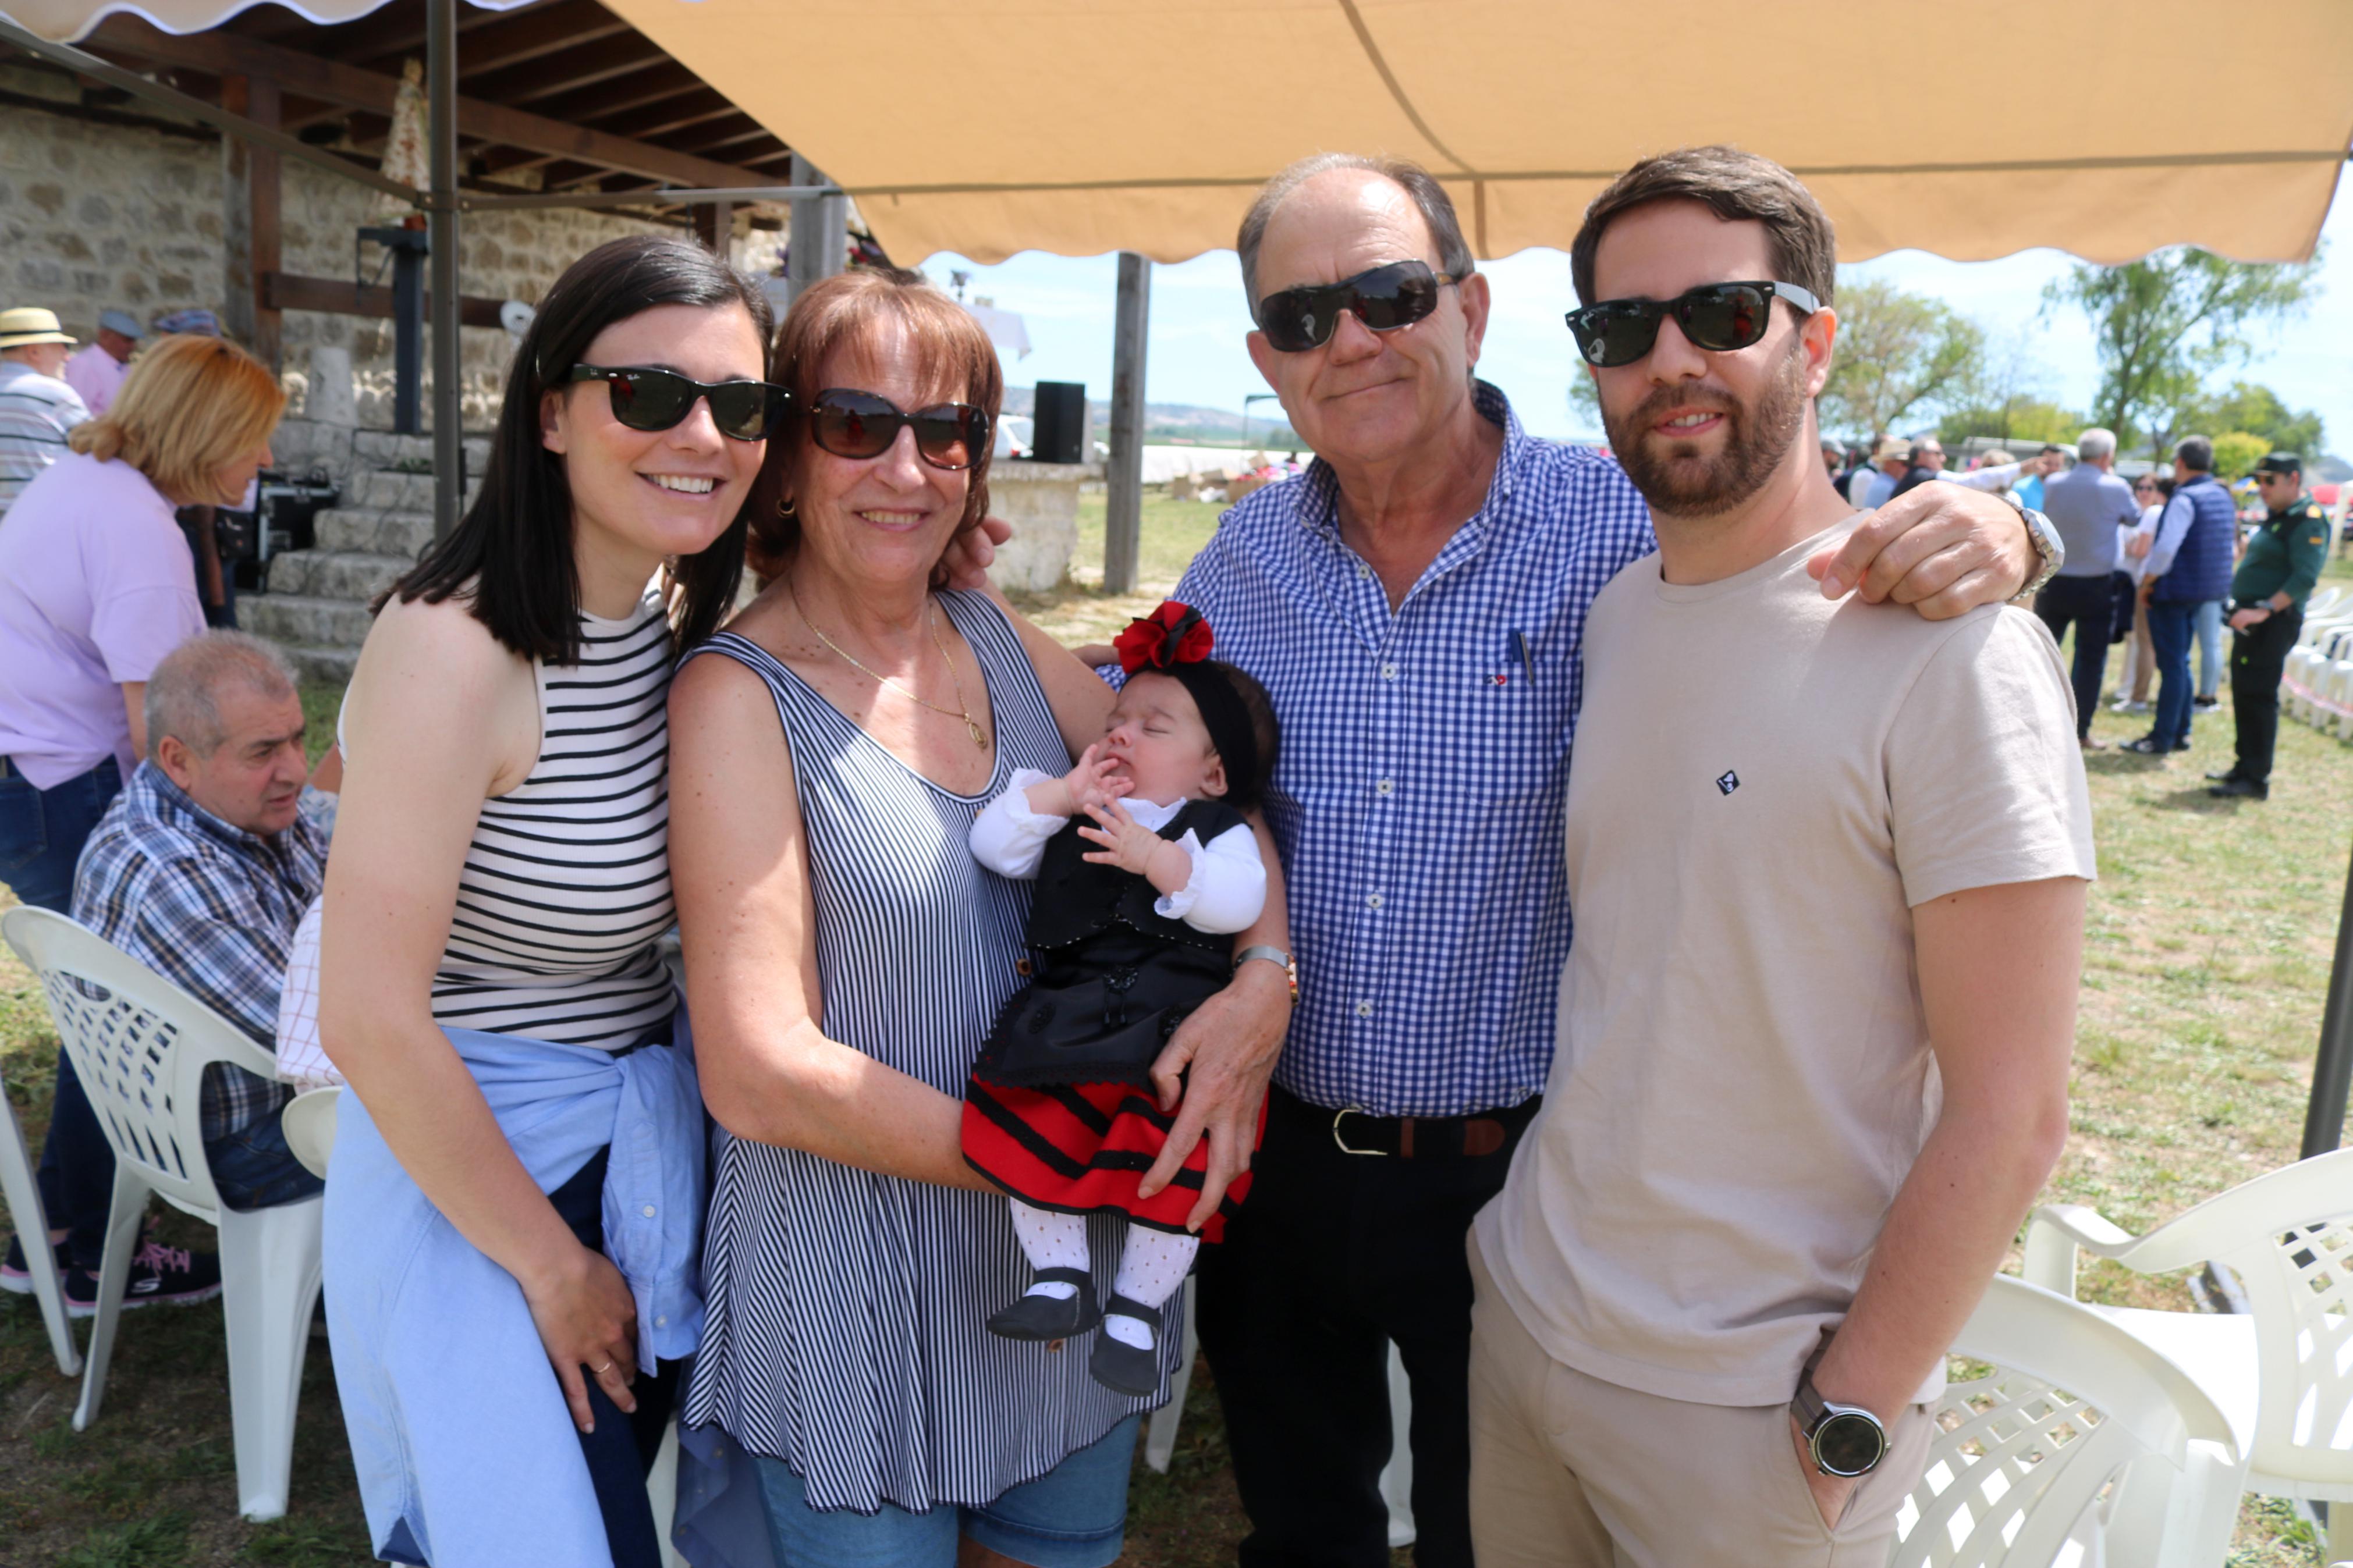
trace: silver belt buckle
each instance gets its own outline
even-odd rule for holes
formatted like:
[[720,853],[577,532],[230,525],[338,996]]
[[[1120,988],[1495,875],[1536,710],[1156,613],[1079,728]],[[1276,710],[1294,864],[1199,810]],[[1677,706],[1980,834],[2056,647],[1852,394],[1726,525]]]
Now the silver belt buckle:
[[1343,1152],[1350,1155],[1366,1157],[1385,1157],[1388,1152],[1376,1149],[1358,1149],[1347,1143],[1342,1134],[1341,1128],[1344,1119],[1350,1114],[1367,1115],[1360,1107],[1349,1106],[1335,1112],[1332,1124],[1332,1135],[1336,1147]]

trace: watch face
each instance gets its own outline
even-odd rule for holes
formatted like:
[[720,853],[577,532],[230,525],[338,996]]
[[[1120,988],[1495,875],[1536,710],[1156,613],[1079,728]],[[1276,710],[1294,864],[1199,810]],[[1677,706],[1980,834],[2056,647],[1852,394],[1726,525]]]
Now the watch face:
[[1867,1472],[1879,1462],[1885,1442],[1878,1425],[1862,1415],[1836,1414],[1828,1417],[1815,1436],[1814,1447],[1820,1468],[1827,1473],[1842,1476],[1857,1476]]

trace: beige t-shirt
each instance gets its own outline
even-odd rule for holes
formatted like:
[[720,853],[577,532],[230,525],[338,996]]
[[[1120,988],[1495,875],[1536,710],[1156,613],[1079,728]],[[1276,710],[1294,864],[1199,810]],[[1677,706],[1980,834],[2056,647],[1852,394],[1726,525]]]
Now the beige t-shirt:
[[1914,961],[1912,907],[1968,888],[2094,873],[2090,810],[2066,672],[2048,631],[2027,612],[1992,606],[1936,623],[1903,607],[1824,600],[1803,563],[1846,523],[1743,574],[1703,586],[1664,584],[1656,555],[1626,567],[1597,598],[1585,631],[1586,689],[1567,797],[1567,857],[1577,939],[1562,979],[1557,1050],[1543,1108],[1475,1234],[1500,1292],[1550,1355],[1592,1376],[1669,1398],[1743,1406],[1788,1400],[1822,1331],[1843,1319],[1889,1206],[1934,1122],[1933,1064]]

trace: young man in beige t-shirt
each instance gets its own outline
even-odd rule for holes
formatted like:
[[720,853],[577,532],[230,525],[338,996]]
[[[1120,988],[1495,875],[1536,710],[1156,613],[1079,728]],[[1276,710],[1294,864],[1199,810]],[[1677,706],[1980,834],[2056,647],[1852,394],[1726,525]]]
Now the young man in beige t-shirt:
[[2063,1147],[2084,893],[2094,862],[2067,677],[2048,633],[2025,611],[1995,606],[1934,622],[1895,605],[1829,599],[1815,577],[1855,520],[1816,462],[1813,405],[1831,362],[1834,250],[1829,222],[1795,177],[1764,159],[1716,147],[1645,160],[1596,200],[1577,243],[1577,330],[1615,451],[1650,502],[1662,552],[1624,570],[1597,599],[1585,632],[1586,692],[1567,800],[1567,864],[1578,934],[1562,982],[1557,1051],[1543,1109],[1473,1231],[1472,1515],[1480,1565],[1880,1564],[1904,1496],[1918,1481],[1945,1355]]

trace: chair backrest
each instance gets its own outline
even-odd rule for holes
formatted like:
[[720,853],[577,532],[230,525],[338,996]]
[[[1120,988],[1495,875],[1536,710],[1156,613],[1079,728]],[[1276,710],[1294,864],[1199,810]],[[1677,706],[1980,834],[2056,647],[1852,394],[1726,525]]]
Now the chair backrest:
[[130,1163],[153,1189],[176,1205],[203,1211],[216,1211],[219,1203],[202,1152],[200,1117],[202,1071],[210,1062],[228,1062],[268,1078],[273,1069],[269,1057],[219,1015],[86,928],[53,911],[20,906],[0,918],[0,933],[38,978],[69,1062],[119,1160]]
[[1954,1346],[1955,1355],[1989,1364],[1985,1373],[1952,1381],[1932,1412],[1937,1424],[1926,1472],[1901,1510],[1891,1568],[2047,1568],[2078,1528],[2105,1535],[2112,1563],[2153,1563],[2168,1521],[2169,1486],[2183,1471],[2191,1438],[2232,1447],[2229,1423],[2204,1393],[2171,1363],[2094,1311],[2015,1278],[1997,1277]]
[[2214,1256],[2238,1274],[2255,1320],[2260,1385],[2251,1468],[2255,1474],[2337,1487],[2353,1486],[2353,1179],[2347,1179],[2337,1192],[2311,1195],[2295,1208],[2284,1208],[2259,1229],[2242,1232],[2233,1247]]

